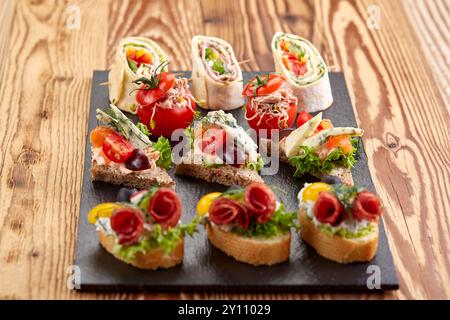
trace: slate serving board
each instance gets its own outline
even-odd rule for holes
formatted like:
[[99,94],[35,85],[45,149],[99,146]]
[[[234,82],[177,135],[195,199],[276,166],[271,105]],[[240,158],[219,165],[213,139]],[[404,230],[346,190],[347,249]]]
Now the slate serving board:
[[[119,187],[99,182],[90,182],[90,142],[87,138],[80,212],[80,218],[75,263],[81,270],[81,290],[147,290],[168,291],[191,290],[290,291],[368,291],[367,280],[373,271],[368,272],[368,267],[372,265],[378,266],[382,290],[398,289],[398,280],[386,237],[384,225],[380,224],[380,237],[378,251],[375,258],[369,263],[359,263],[343,265],[329,261],[317,255],[313,249],[303,242],[298,234],[293,234],[290,261],[270,267],[253,267],[238,262],[219,251],[210,245],[202,226],[193,238],[185,237],[185,255],[183,264],[167,270],[145,271],[134,268],[115,259],[100,246],[94,226],[87,221],[87,214],[90,208],[102,202],[115,200]],[[204,194],[214,191],[225,191],[226,187],[187,177],[173,175],[173,169],[169,172],[177,184],[176,191],[181,197],[183,205],[182,221],[190,221],[195,215],[196,201]],[[324,112],[324,118],[330,118],[336,126],[357,126],[345,81],[342,73],[331,73],[330,78],[334,100],[333,106]],[[289,192],[278,194],[280,200],[291,210],[297,210],[297,194],[305,182],[312,182],[312,178],[297,179],[292,177],[294,168],[281,163],[278,175],[262,176],[266,183],[280,188]],[[96,126],[95,108],[108,106],[108,87],[98,85],[107,81],[107,71],[95,71],[93,78],[88,133]],[[359,161],[353,170],[355,183],[367,186],[369,190],[374,190],[364,151],[362,149]],[[244,128],[248,128],[241,109],[232,112]],[[257,73],[244,73],[245,82]]]

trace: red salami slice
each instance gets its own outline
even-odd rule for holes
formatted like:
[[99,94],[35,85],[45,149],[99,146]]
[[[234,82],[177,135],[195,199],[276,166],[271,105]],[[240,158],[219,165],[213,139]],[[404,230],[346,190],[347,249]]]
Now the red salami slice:
[[248,211],[246,207],[245,206],[241,206],[242,209],[238,214],[235,219],[236,223],[240,225],[242,228],[247,229],[249,225],[250,221],[250,216]]
[[346,214],[345,210],[343,206],[337,198],[332,194],[328,192],[321,192],[314,206],[314,213],[317,220],[323,223],[327,223],[333,226],[339,225],[342,221],[346,219]]
[[144,228],[144,219],[143,215],[141,211],[137,209],[129,207],[123,207],[115,210],[110,220],[111,228],[115,231],[118,236],[118,240],[119,244],[124,245],[130,245],[134,244],[138,242],[143,232]]
[[220,197],[214,200],[209,209],[209,219],[214,223],[218,225],[222,225],[229,224],[235,221],[236,217],[246,214],[246,209],[241,204],[234,200],[224,197]]
[[258,223],[265,223],[269,221],[275,211],[276,205],[276,199],[275,195],[271,189],[267,185],[260,183],[251,183],[245,190],[244,195],[245,205],[249,210],[251,214],[255,216]]
[[166,188],[160,188],[152,197],[149,204],[148,211],[152,218],[164,228],[175,227],[177,224],[181,215],[182,208],[181,207],[181,202],[177,194],[173,190]]
[[366,220],[373,221],[377,222],[382,212],[381,203],[378,197],[368,191],[362,191],[357,194],[354,201],[352,213],[354,218],[357,220]]

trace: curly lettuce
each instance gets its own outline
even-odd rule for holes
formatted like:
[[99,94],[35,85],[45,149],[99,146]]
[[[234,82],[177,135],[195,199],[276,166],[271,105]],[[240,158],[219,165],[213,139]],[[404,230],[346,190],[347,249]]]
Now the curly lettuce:
[[284,234],[289,233],[291,228],[299,229],[299,227],[296,223],[297,219],[297,212],[285,212],[284,204],[280,204],[279,208],[276,211],[269,222],[262,224],[257,222],[252,218],[249,226],[247,229],[239,227],[236,227],[231,231],[246,237],[259,237],[263,238],[268,239]]
[[299,155],[289,158],[289,163],[296,168],[294,175],[294,177],[299,177],[305,174],[309,174],[317,176],[329,173],[338,166],[349,168],[353,167],[356,162],[355,154],[359,148],[359,139],[351,139],[353,147],[352,152],[344,154],[340,148],[333,151],[324,159],[321,159],[315,154],[314,149],[304,146],[300,147],[301,151]]
[[159,158],[156,162],[156,164],[160,167],[167,169],[171,168],[173,163],[172,158],[171,146],[169,141],[167,138],[163,137],[159,137],[157,141],[157,142],[152,145],[153,149],[157,150],[160,154]]
[[197,230],[198,221],[197,217],[188,224],[180,224],[172,228],[164,229],[159,225],[154,225],[152,231],[144,235],[143,239],[137,244],[129,246],[124,246],[117,244],[114,249],[114,253],[118,255],[122,258],[127,261],[133,260],[138,253],[144,254],[153,249],[160,247],[168,254],[172,253],[179,244],[181,239],[186,235],[192,236]]

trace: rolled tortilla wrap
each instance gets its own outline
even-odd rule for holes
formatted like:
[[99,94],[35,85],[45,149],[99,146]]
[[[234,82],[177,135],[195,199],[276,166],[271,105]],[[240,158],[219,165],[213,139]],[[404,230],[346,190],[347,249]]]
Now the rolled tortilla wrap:
[[192,61],[193,65],[192,74],[192,91],[193,95],[202,108],[210,110],[231,110],[240,107],[244,104],[244,100],[242,96],[243,84],[242,72],[236,59],[232,46],[221,38],[201,36],[198,35],[193,37],[191,45],[192,51]]
[[[165,54],[159,46],[152,40],[142,37],[128,37],[121,40],[115,56],[115,60],[109,73],[108,84],[109,82],[109,100],[120,109],[127,112],[136,113],[136,90],[139,86],[131,82],[143,76],[149,76],[156,67],[166,60]],[[164,67],[161,71],[166,71],[168,67]]]
[[305,39],[295,35],[278,32],[273,37],[271,46],[274,59],[275,68],[277,72],[286,76],[289,87],[293,90],[294,95],[299,99],[298,108],[299,111],[316,112],[326,109],[331,106],[333,100],[328,73],[328,69],[323,59],[318,51],[310,42]]

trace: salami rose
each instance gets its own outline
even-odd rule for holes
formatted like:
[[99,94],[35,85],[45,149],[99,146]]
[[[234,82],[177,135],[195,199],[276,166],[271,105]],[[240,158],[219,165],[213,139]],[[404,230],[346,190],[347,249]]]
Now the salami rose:
[[236,223],[240,225],[242,228],[247,229],[249,225],[250,220],[250,216],[248,210],[245,206],[241,206],[242,210],[238,214],[235,219]]
[[160,188],[153,196],[150,201],[148,209],[149,213],[156,223],[158,223],[165,228],[172,227],[176,226],[178,222],[181,215],[181,204],[180,200],[178,196],[173,190],[166,188]]
[[[246,212],[246,208],[235,200],[224,197],[220,197],[214,200],[209,209],[209,219],[214,223],[218,225],[222,225],[229,224],[235,221],[235,219],[239,216],[247,214]],[[243,218],[241,223],[245,224],[245,218]],[[241,219],[242,217],[238,218]]]
[[120,245],[130,245],[134,244],[138,242],[143,232],[144,228],[144,219],[143,215],[140,210],[134,208],[128,207],[122,207],[117,209],[116,209],[110,219],[111,227],[118,235],[118,241]]
[[321,192],[314,206],[314,213],[317,220],[323,223],[327,223],[333,226],[337,225],[346,219],[346,214],[345,210],[343,206],[337,198],[332,194],[328,192]]
[[367,220],[377,222],[382,212],[381,203],[378,197],[368,191],[362,191],[357,194],[354,201],[352,211],[353,217],[357,220]]
[[244,194],[244,199],[246,207],[248,208],[251,214],[255,216],[258,223],[264,223],[268,222],[271,218],[275,211],[276,205],[276,199],[275,195],[271,189],[267,185],[260,183],[252,183],[245,189]]

